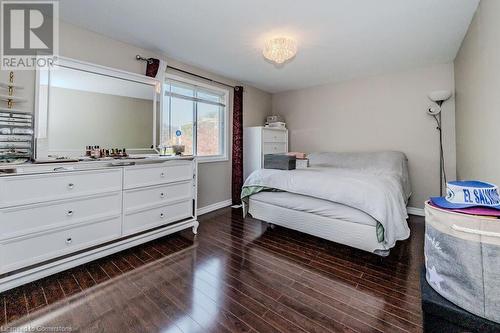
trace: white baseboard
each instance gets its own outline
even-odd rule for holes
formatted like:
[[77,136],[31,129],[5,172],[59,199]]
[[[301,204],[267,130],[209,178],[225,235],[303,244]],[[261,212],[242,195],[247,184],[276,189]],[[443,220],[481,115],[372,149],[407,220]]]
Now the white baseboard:
[[203,207],[197,209],[197,214],[198,216],[209,213],[218,209],[224,208],[232,205],[232,200],[230,199],[227,200],[219,202]]
[[412,207],[407,207],[407,210],[408,214],[420,216],[425,216],[425,214],[424,209],[420,208]]

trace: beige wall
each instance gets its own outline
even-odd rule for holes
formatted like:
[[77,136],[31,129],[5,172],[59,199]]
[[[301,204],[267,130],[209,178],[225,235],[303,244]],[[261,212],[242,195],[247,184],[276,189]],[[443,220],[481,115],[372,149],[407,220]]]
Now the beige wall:
[[[166,58],[170,65],[232,85],[240,84],[240,83],[179,62],[159,53],[144,49],[112,39],[66,23],[61,21],[60,28],[60,55],[141,74],[145,73],[145,64],[135,60],[135,55],[140,54],[146,57]],[[199,165],[198,207],[202,207],[223,201],[231,198],[231,160],[223,162],[203,163]],[[253,125],[262,115],[267,113],[271,108],[271,95],[251,87],[245,86],[243,110],[245,114],[244,122]],[[22,84],[27,87],[22,94],[29,98],[29,102],[19,107],[33,112],[34,104],[35,73],[31,71],[16,71],[16,83]],[[6,81],[8,77],[8,72],[0,71],[0,81]],[[230,119],[232,119],[232,104],[230,104]],[[229,100],[232,101],[232,93]]]
[[[400,73],[355,80],[338,84],[334,84],[281,93],[273,95],[273,112],[284,116],[290,131],[290,149],[296,151],[365,151],[394,150],[403,151],[408,156],[413,193],[409,206],[421,208],[428,197],[439,193],[439,164],[438,133],[433,119],[425,113],[431,103],[427,97],[428,92],[440,89],[454,89],[453,64],[443,64]],[[449,179],[455,178],[455,138],[454,99],[443,104],[443,125],[445,137],[445,149]]]
[[272,114],[272,95],[255,88],[248,86],[244,88],[243,98],[244,104],[243,122],[245,127],[256,126],[262,126],[265,122],[266,116]]
[[498,146],[500,139],[500,132],[498,128],[500,120],[500,0],[482,0],[475,15],[455,60],[456,86],[456,116],[457,146],[457,173],[459,179],[476,179],[488,181],[500,185],[500,158]]

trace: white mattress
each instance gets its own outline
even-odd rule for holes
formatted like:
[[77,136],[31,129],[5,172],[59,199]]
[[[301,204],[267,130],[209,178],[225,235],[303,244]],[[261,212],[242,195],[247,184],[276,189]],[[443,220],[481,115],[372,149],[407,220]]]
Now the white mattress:
[[269,192],[263,191],[251,196],[251,200],[259,201],[265,203],[289,209],[310,213],[329,218],[376,227],[377,221],[372,217],[361,210],[341,204],[307,196],[285,192]]
[[388,255],[389,251],[384,244],[378,242],[376,234],[376,227],[357,223],[350,222],[338,219],[334,219],[314,214],[287,208],[256,200],[252,196],[249,200],[249,213],[255,218],[273,224],[278,225],[309,234],[328,240],[360,249],[373,253],[384,256]]

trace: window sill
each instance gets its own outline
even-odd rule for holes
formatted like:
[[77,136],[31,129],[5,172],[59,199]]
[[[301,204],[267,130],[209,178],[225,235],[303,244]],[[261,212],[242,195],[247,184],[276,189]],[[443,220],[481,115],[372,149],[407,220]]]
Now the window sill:
[[229,161],[229,158],[226,156],[197,156],[197,159],[198,163],[203,163],[220,162],[225,162]]

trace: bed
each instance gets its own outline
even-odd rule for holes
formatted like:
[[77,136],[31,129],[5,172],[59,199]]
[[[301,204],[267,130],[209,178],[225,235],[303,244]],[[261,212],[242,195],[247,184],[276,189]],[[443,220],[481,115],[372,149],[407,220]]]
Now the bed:
[[409,237],[410,231],[408,227],[406,205],[411,193],[408,171],[408,164],[406,156],[400,152],[344,153],[314,153],[309,155],[310,168],[286,171],[270,169],[255,170],[246,180],[243,186],[242,195],[244,214],[250,214],[254,218],[377,254],[385,257],[398,240],[403,240]]

